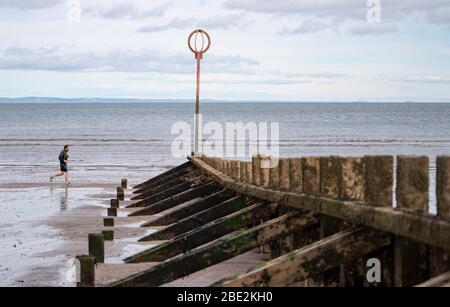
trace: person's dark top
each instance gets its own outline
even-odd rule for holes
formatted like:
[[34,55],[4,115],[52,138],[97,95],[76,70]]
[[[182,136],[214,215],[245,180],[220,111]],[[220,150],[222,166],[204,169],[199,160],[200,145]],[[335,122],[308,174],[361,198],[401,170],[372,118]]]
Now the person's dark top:
[[62,151],[61,152],[59,156],[59,160],[61,165],[66,165],[65,159],[66,155],[65,151],[64,150]]

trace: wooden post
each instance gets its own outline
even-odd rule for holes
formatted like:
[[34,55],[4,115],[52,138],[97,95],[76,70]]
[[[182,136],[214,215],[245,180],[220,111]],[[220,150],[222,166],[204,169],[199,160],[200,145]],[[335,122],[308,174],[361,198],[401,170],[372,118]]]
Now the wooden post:
[[428,157],[417,157],[399,156],[397,160],[397,207],[401,209],[414,211],[425,214],[428,213],[429,192],[429,161]]
[[260,172],[261,156],[259,155],[257,155],[252,157],[252,174],[253,184],[257,186],[260,186],[261,184],[261,179],[260,181],[261,176]]
[[124,201],[125,199],[124,189],[121,187],[117,187],[117,199],[121,201]]
[[[320,188],[320,194],[326,197],[334,199],[339,198],[339,159],[335,157],[320,157],[320,180],[319,184]],[[307,281],[307,285],[334,287],[339,285],[341,272],[344,271],[343,266],[337,266],[337,267],[326,270],[322,276],[316,276],[316,278]],[[321,239],[324,239],[333,235],[343,230],[344,228],[342,221],[329,216],[324,215],[320,217],[320,225],[319,234]]]
[[94,234],[92,233],[88,235],[89,241],[89,256],[95,258],[95,262],[98,263],[104,263],[104,259],[105,259],[104,255],[105,251],[104,246],[104,239],[102,234]]
[[280,179],[279,184],[279,188],[284,191],[286,191],[290,190],[290,160],[288,159],[280,159],[279,162],[279,177]]
[[[436,162],[437,171],[436,178],[436,187],[437,209],[438,218],[450,221],[450,156],[438,156]],[[436,276],[442,274],[450,269],[450,251],[435,247],[431,247],[430,250],[430,276]]]
[[302,182],[303,192],[306,194],[320,194],[320,158],[314,157],[308,157],[306,158],[302,158]]
[[[365,185],[365,200],[370,206],[392,208],[393,204],[394,163],[394,156],[365,156],[364,161],[366,170]],[[392,244],[379,251],[371,256],[380,260],[382,267],[382,275],[381,286],[390,287],[394,285],[395,276],[394,261],[394,248]]]
[[128,180],[126,179],[122,179],[121,182],[121,186],[124,190],[128,188]]
[[340,198],[346,200],[364,200],[365,196],[365,170],[363,158],[339,158],[339,164],[340,173],[339,177],[340,183]]
[[233,167],[233,176],[232,176],[236,181],[240,181],[240,161],[232,161]]
[[116,209],[120,208],[120,203],[118,199],[112,199],[110,200],[111,208],[118,208]]
[[104,241],[114,241],[114,231],[112,230],[104,230],[103,232],[102,230],[102,235],[104,239]]
[[114,227],[115,223],[115,222],[114,218],[104,218],[104,227]]
[[334,157],[321,157],[320,160],[320,190],[321,194],[327,197],[335,199],[339,197],[339,182],[338,178],[339,174],[339,162],[338,158]]
[[269,177],[269,187],[274,190],[278,190],[279,188],[280,179],[279,174],[279,158],[275,157],[277,158],[270,158],[269,164],[270,162]]
[[291,191],[299,193],[303,193],[302,182],[302,159],[300,158],[293,158],[289,159],[289,175],[290,187]]
[[246,162],[246,183],[251,184],[253,184],[253,177],[252,162]]
[[[413,211],[422,214],[427,214],[428,210],[429,192],[428,193],[429,183],[429,162],[428,157],[421,157],[399,156],[397,160],[397,188],[396,192],[397,206],[400,210]],[[395,285],[398,287],[410,287],[425,281],[429,276],[430,269],[428,259],[429,250],[426,245],[403,237],[397,237],[395,244]]]
[[77,265],[80,267],[77,267],[77,274],[79,271],[80,276],[77,276],[77,287],[95,287],[95,258],[88,256],[84,255],[82,256],[78,256],[76,257]]
[[382,207],[393,207],[393,178],[394,160],[393,156],[366,156],[364,159],[366,168],[365,189],[365,198],[366,202],[373,206]]
[[226,160],[226,174],[228,177],[232,177],[233,172],[232,171],[232,161]]
[[260,172],[259,170],[260,176],[260,186],[265,188],[269,188],[270,186],[270,157],[261,157],[260,164],[259,169],[260,167]]
[[239,177],[240,181],[245,182],[246,182],[246,162],[242,161],[240,163],[240,175]]
[[438,216],[443,219],[450,220],[450,156],[441,156],[437,158],[437,208]]
[[108,217],[117,217],[118,215],[117,208],[109,208],[108,207],[107,212]]

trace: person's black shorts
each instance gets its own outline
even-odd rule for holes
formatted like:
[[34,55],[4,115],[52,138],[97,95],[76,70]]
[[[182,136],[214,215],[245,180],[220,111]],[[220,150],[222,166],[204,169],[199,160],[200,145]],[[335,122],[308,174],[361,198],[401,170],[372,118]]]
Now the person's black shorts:
[[63,172],[68,172],[68,169],[66,164],[60,164],[60,171]]

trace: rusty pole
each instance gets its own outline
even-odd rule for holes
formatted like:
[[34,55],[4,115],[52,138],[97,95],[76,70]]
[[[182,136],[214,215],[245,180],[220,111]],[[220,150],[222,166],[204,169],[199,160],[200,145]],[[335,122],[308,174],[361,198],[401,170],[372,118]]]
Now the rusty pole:
[[[199,153],[199,145],[200,113],[200,81],[201,61],[204,55],[209,49],[211,45],[211,40],[209,34],[203,30],[199,29],[191,33],[188,39],[188,44],[189,48],[195,55],[196,60],[197,64],[197,71],[196,94],[195,121],[195,142],[193,155]],[[199,36],[201,37],[201,48],[197,45]],[[205,46],[205,41],[208,43]]]

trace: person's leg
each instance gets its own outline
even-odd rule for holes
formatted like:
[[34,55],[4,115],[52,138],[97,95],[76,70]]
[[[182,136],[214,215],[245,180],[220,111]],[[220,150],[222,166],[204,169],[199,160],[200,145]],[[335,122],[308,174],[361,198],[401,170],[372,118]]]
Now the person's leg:
[[59,177],[64,175],[64,173],[62,172],[60,172],[52,176],[50,176],[50,180],[51,182],[55,179],[53,178]]
[[66,184],[70,184],[69,177],[69,173],[67,172],[64,173],[65,182]]

